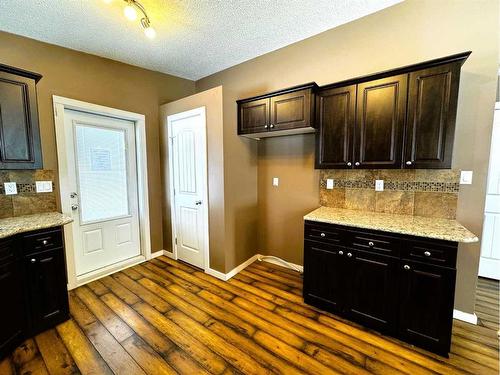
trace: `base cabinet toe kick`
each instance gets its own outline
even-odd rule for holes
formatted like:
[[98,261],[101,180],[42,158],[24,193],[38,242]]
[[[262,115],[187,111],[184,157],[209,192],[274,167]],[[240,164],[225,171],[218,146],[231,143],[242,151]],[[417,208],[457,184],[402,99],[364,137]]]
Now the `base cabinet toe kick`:
[[458,243],[336,225],[309,221],[305,221],[304,242],[304,301],[309,304],[428,350],[447,357],[450,349],[451,340],[456,273],[456,264]]

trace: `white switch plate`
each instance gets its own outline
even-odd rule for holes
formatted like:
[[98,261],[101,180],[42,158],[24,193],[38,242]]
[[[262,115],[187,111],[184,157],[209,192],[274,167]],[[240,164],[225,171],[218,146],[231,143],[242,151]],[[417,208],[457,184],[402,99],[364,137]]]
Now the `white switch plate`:
[[327,179],[326,182],[326,189],[333,189],[334,185],[334,180],[332,179]]
[[460,184],[472,184],[473,171],[461,171],[460,178]]
[[278,177],[274,177],[272,181],[273,186],[279,186],[279,179]]
[[36,181],[36,191],[37,193],[52,192],[52,181]]
[[384,180],[375,180],[375,191],[384,191]]
[[17,186],[16,182],[4,182],[4,185],[5,195],[14,195],[18,194],[17,191]]

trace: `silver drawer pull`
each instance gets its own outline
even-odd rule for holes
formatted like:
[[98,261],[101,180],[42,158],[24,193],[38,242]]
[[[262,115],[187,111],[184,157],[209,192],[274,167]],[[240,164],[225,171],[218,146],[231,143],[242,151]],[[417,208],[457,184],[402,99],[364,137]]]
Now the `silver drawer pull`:
[[428,257],[432,255],[431,254],[429,251],[425,251],[424,254],[424,255]]
[[350,253],[347,253],[347,257],[350,257],[348,258],[352,257],[352,253],[348,252]]
[[326,234],[325,233],[321,233],[320,236],[322,237],[326,237]]
[[33,257],[30,261],[32,262],[30,263],[36,263],[36,259],[34,258]]
[[343,255],[344,254],[342,250],[341,249],[338,253],[339,255]]
[[410,266],[408,265],[404,265],[404,267],[402,267],[406,270],[410,270]]
[[368,241],[368,245],[371,247],[375,246],[374,245],[374,244],[371,240],[369,243]]
[[48,243],[48,241],[47,240],[43,240],[42,243],[43,245],[47,245]]

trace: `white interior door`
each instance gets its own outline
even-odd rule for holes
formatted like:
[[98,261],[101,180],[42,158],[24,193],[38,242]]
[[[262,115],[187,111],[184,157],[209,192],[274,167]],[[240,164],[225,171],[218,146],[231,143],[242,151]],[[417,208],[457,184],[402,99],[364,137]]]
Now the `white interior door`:
[[168,133],[170,141],[169,148],[169,170],[171,193],[171,198],[173,192],[172,219],[174,242],[173,246],[178,259],[204,269],[207,264],[206,259],[208,255],[208,223],[207,178],[206,133],[205,108],[200,108],[168,116]]
[[497,102],[498,107],[495,111],[491,149],[486,201],[483,228],[479,274],[481,276],[500,280],[500,107]]
[[70,188],[69,196],[62,199],[70,199],[73,215],[73,242],[76,276],[81,276],[137,256],[141,254],[140,246],[135,135],[134,122],[103,116],[65,109],[64,118],[66,130],[65,135],[65,144],[68,161],[68,181]]

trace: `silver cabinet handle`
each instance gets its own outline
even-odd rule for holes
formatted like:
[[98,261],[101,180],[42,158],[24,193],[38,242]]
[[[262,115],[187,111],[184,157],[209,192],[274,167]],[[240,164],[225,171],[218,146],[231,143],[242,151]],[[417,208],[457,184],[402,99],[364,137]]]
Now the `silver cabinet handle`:
[[406,161],[406,165],[412,165],[412,161]]
[[406,270],[410,270],[410,266],[408,265],[404,265],[404,267],[402,267]]
[[360,164],[360,162],[355,162],[355,166],[359,166]]
[[268,127],[268,125],[265,125],[264,128],[267,129]]
[[30,259],[31,263],[36,263],[36,259],[35,258],[31,258],[33,259]]
[[71,208],[73,211],[77,210],[79,206],[77,204],[73,204],[72,203]]
[[352,166],[352,163],[351,162],[347,162],[347,166]]
[[338,253],[339,255],[343,255],[344,254],[342,250],[341,249]]
[[271,129],[274,128],[274,124],[270,124],[270,126],[269,126]]
[[432,255],[431,254],[429,251],[425,251],[424,254],[424,255],[428,257]]
[[199,200],[195,202],[195,205],[200,205],[203,203],[201,202],[203,201]]
[[43,245],[47,245],[48,243],[48,241],[47,240],[43,240],[42,243]]
[[352,253],[348,252],[350,253],[347,253],[347,257],[350,257],[348,258],[352,257]]
[[321,237],[325,237],[327,235],[325,233],[321,233],[320,235]]
[[374,244],[371,240],[369,243],[368,241],[368,245],[371,247],[375,246],[374,245]]

